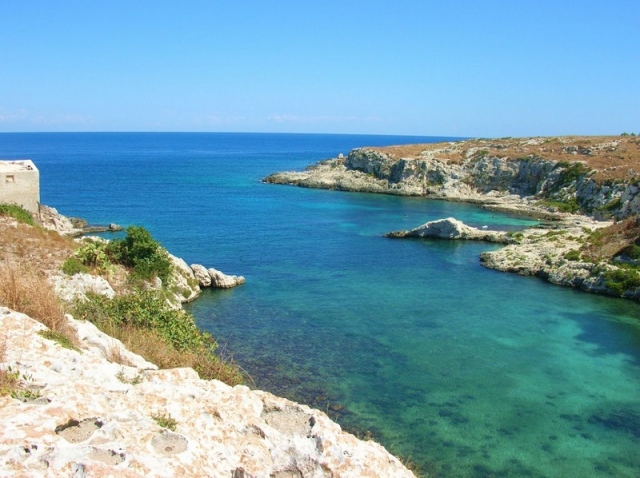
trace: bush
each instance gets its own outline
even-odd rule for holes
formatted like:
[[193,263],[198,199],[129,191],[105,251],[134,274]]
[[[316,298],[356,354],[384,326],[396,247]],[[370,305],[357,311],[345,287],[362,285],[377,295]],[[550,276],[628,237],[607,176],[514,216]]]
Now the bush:
[[151,235],[145,228],[137,226],[130,226],[127,230],[127,236],[122,239],[116,239],[109,242],[101,241],[86,243],[76,252],[76,256],[84,265],[96,270],[100,274],[107,274],[111,272],[114,264],[120,264],[130,269],[132,282],[147,281],[157,276],[161,279],[165,287],[169,285],[173,268],[167,252]]
[[7,216],[12,217],[21,223],[27,224],[33,226],[37,226],[33,218],[29,212],[20,206],[14,204],[0,203],[0,216]]
[[581,254],[579,250],[573,249],[569,251],[564,255],[564,259],[571,261],[579,261],[581,256]]
[[540,205],[551,208],[554,208],[561,212],[571,213],[575,213],[579,211],[580,207],[575,198],[573,198],[565,201],[561,201],[549,199],[541,200]]
[[92,269],[95,269],[100,274],[108,274],[112,269],[112,261],[108,253],[108,242],[91,242],[83,245],[76,253],[76,257],[80,260],[82,264]]
[[89,270],[89,268],[83,264],[83,262],[78,258],[74,256],[67,258],[63,264],[62,269],[63,273],[69,275],[73,275],[77,273],[87,273]]
[[167,252],[151,235],[145,228],[137,226],[131,226],[127,228],[127,236],[123,239],[114,240],[107,244],[107,252],[114,262],[121,264],[132,269],[134,279],[143,280],[149,280],[156,276],[160,278],[165,286],[169,285],[169,281],[172,273],[172,265]]
[[630,290],[633,291],[639,287],[640,287],[640,275],[634,267],[630,266],[620,266],[617,270],[604,272],[605,286],[616,295],[623,296],[625,292]]

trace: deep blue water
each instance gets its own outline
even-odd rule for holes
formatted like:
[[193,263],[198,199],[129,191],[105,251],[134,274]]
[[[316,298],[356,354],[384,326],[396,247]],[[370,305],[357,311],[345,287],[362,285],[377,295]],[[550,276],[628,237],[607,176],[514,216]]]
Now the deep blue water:
[[247,278],[246,285],[228,291],[208,291],[189,307],[201,327],[215,334],[223,349],[249,372],[256,386],[320,408],[353,432],[372,435],[389,449],[418,463],[425,472],[437,471],[438,476],[573,477],[640,476],[640,325],[638,304],[553,286],[534,278],[525,278],[484,269],[478,262],[479,253],[497,246],[487,244],[385,239],[383,233],[451,215],[472,225],[514,230],[533,221],[486,211],[469,205],[419,199],[327,191],[262,184],[259,179],[275,171],[301,169],[315,161],[347,153],[352,147],[435,141],[443,138],[340,135],[232,134],[103,134],[0,134],[0,158],[32,158],[41,171],[41,201],[68,215],[85,217],[92,223],[144,224],[174,255]]

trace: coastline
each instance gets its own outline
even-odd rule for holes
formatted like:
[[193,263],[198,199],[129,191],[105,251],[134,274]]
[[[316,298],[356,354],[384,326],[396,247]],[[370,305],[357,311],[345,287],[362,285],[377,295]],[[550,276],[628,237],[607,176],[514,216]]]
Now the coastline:
[[[401,195],[473,204],[485,209],[546,221],[537,228],[523,230],[510,238],[509,244],[498,251],[484,253],[479,257],[483,266],[501,271],[539,277],[555,284],[580,288],[585,291],[638,300],[640,296],[640,276],[635,270],[627,271],[624,264],[630,264],[624,248],[632,247],[636,238],[631,236],[607,257],[584,257],[591,239],[598,230],[608,231],[617,221],[627,220],[628,229],[638,226],[631,219],[640,214],[640,181],[639,176],[640,140],[624,137],[561,137],[557,138],[510,138],[494,140],[469,140],[443,143],[354,149],[346,156],[325,160],[310,166],[303,172],[283,172],[271,174],[262,180],[266,183],[343,191]],[[405,237],[391,232],[390,237]]]
[[[251,390],[243,385],[230,386],[218,380],[204,380],[192,367],[162,369],[132,352],[119,340],[102,332],[91,321],[77,320],[67,313],[57,327],[63,327],[75,337],[69,347],[41,322],[7,307],[0,307],[0,356],[1,422],[0,470],[13,474],[25,473],[37,477],[70,472],[78,476],[116,473],[120,476],[176,475],[219,476],[303,476],[330,473],[335,476],[381,476],[414,477],[413,473],[381,445],[371,440],[362,440],[344,431],[323,412],[259,390]],[[113,286],[99,275],[76,273],[70,276],[60,273],[61,265],[74,249],[69,219],[56,213],[46,234],[4,216],[0,221],[0,228],[18,238],[27,233],[40,238],[36,244],[29,236],[23,238],[28,251],[18,250],[2,257],[6,265],[20,263],[24,253],[62,299],[68,302],[91,293],[110,299],[122,293],[121,285],[130,272],[112,269]],[[202,286],[209,286],[230,287],[244,282],[244,278],[224,275],[217,270],[191,266],[166,252],[173,266],[170,294],[163,297],[175,306],[196,298]],[[145,286],[150,289],[162,287],[155,279]],[[70,236],[63,240],[56,228]],[[105,243],[98,239],[84,244]]]

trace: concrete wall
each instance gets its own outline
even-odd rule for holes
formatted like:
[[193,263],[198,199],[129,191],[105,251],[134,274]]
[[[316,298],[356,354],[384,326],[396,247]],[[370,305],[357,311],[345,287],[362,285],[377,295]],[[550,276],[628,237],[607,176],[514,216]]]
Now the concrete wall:
[[39,177],[39,171],[31,160],[15,160],[11,161],[0,161],[0,203],[7,203],[16,204],[21,206],[32,213],[38,214],[40,200]]

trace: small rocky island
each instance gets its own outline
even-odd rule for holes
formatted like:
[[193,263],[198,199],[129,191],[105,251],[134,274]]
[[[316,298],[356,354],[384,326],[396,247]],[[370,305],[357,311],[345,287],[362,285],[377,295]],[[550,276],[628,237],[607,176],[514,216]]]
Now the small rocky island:
[[390,238],[411,237],[482,240],[507,244],[501,250],[483,253],[480,259],[483,265],[497,270],[537,276],[554,283],[619,297],[640,299],[640,138],[632,135],[593,137],[557,137],[478,139],[454,142],[383,147],[366,147],[354,149],[347,155],[313,164],[306,171],[274,173],[263,180],[267,183],[296,185],[304,187],[413,196],[477,204],[484,208],[542,219],[546,222],[539,227],[509,234],[471,228],[452,218],[429,222],[410,231],[397,231],[386,234]]

